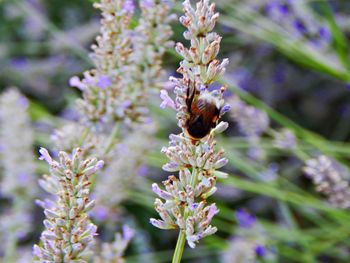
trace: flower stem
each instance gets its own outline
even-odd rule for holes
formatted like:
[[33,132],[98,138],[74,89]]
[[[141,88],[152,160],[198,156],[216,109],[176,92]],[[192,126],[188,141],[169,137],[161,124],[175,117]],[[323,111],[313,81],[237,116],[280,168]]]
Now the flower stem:
[[181,261],[182,256],[185,244],[186,238],[186,237],[185,233],[181,230],[180,230],[176,246],[173,257],[172,262],[173,263],[180,263]]
[[105,148],[103,152],[103,155],[106,155],[113,147],[115,143],[115,141],[119,134],[120,128],[120,124],[121,123],[117,122],[114,127],[110,135],[107,143]]
[[[184,231],[182,230],[180,230],[176,246],[173,257],[172,262],[173,263],[180,263],[181,261],[182,256],[185,244],[186,239],[186,235]],[[192,172],[190,184],[191,185],[193,189],[194,188],[197,182],[197,168],[194,167]],[[188,216],[189,211],[187,209],[185,212],[184,219],[186,220]]]

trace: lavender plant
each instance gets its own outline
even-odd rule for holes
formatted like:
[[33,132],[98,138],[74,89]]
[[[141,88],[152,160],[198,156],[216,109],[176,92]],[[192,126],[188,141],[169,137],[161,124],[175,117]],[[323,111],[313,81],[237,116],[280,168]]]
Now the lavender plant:
[[[141,127],[140,123],[149,121],[147,104],[151,90],[159,87],[163,73],[161,66],[161,60],[166,48],[170,43],[168,39],[172,33],[169,24],[171,19],[169,3],[154,1],[140,1],[141,18],[137,27],[132,29],[131,22],[135,9],[133,1],[127,0],[103,0],[93,5],[102,11],[101,30],[101,35],[96,38],[96,45],[91,46],[94,52],[91,57],[95,65],[94,69],[85,72],[83,80],[76,77],[71,77],[70,84],[79,88],[82,92],[83,98],[77,101],[77,108],[80,113],[80,123],[71,123],[56,131],[52,137],[57,150],[70,151],[78,146],[84,150],[85,156],[97,156],[107,162],[107,167],[98,180],[94,181],[94,194],[99,207],[93,215],[98,216],[100,209],[106,208],[112,212],[127,195],[127,191],[131,187],[138,169],[141,165],[144,153],[147,147],[139,147],[132,136],[151,136],[154,131],[153,127]],[[63,250],[52,249],[52,244],[46,239],[47,233],[52,227],[42,234],[44,248],[35,247],[35,253],[39,259],[48,258],[76,258],[84,260],[89,257],[83,251],[88,251],[96,230],[94,226],[88,222],[87,211],[91,206],[85,209],[83,204],[79,204],[79,209],[74,216],[86,218],[83,226],[88,235],[81,243],[78,239],[73,246],[66,240],[61,246]],[[46,176],[46,183],[42,183],[43,187],[50,191],[48,183],[55,179]],[[120,190],[119,195],[114,195],[116,182]],[[106,260],[106,247],[99,260]],[[125,148],[130,148],[131,153],[125,157]],[[50,160],[43,148],[43,159]],[[86,188],[92,181],[86,179]],[[55,208],[59,210],[65,208],[61,205]],[[47,212],[49,208],[41,202]],[[135,157],[128,162],[131,154]],[[51,193],[60,195],[61,192]],[[116,252],[119,258],[121,254]],[[114,198],[110,199],[111,193]],[[64,152],[59,153],[66,156]]]
[[172,18],[169,14],[170,8],[165,2],[151,0],[140,2],[141,12],[141,18],[137,27],[133,31],[130,24],[135,8],[133,1],[127,0],[117,0],[111,1],[103,0],[93,5],[101,10],[103,17],[101,21],[101,35],[96,38],[97,44],[92,46],[94,52],[91,56],[96,68],[85,72],[83,80],[76,77],[71,78],[70,84],[77,87],[82,91],[83,99],[78,100],[77,105],[79,111],[82,115],[83,122],[93,128],[101,130],[108,129],[116,122],[122,121],[129,124],[135,122],[145,122],[148,118],[147,102],[150,90],[157,88],[161,82],[163,71],[161,67],[161,58],[170,43],[168,39],[171,35],[171,29],[168,24]]
[[[180,232],[173,258],[173,262],[180,262],[186,239],[189,247],[194,248],[199,240],[216,232],[217,228],[210,225],[213,216],[219,212],[215,204],[207,205],[207,198],[217,190],[215,186],[217,177],[225,177],[226,173],[216,171],[227,163],[223,149],[217,150],[214,135],[224,131],[229,125],[224,122],[217,123],[221,116],[229,110],[229,106],[224,104],[223,94],[225,87],[219,90],[209,91],[210,85],[224,73],[228,60],[224,59],[221,63],[216,57],[220,48],[221,37],[212,31],[219,16],[215,11],[215,4],[210,4],[208,0],[203,0],[198,2],[195,9],[191,6],[190,1],[186,0],[183,4],[185,15],[180,18],[180,22],[188,29],[183,36],[192,43],[188,50],[182,43],[176,43],[176,51],[184,58],[177,71],[182,74],[182,78],[171,78],[175,85],[176,101],[172,100],[166,91],[161,91],[162,107],[169,106],[177,111],[178,126],[183,130],[179,135],[170,134],[169,147],[164,147],[162,151],[170,161],[162,167],[165,171],[174,172],[179,172],[179,178],[173,175],[163,182],[165,190],[161,189],[155,182],[152,186],[152,190],[162,199],[156,199],[155,208],[162,219],[151,218],[150,222],[155,226],[161,229],[174,229],[178,228]],[[212,116],[205,116],[212,112]]]
[[311,179],[316,186],[316,190],[321,193],[327,196],[330,203],[336,207],[345,208],[350,208],[350,193],[349,184],[347,180],[349,177],[347,170],[334,160],[327,156],[321,155],[314,159],[307,160],[304,169],[305,174]]
[[32,203],[37,192],[37,186],[35,182],[35,170],[36,166],[33,160],[32,145],[33,147],[33,132],[28,114],[28,100],[15,88],[9,88],[0,96],[0,166],[2,169],[0,180],[0,193],[11,203],[0,215],[0,241],[2,245],[0,251],[3,256],[1,262],[13,262],[18,259],[17,250],[17,243],[31,232],[32,217],[33,207]]
[[286,128],[285,128],[275,132],[273,134],[274,138],[273,145],[277,148],[285,150],[295,150],[297,147],[297,139],[294,133],[290,130]]
[[94,200],[90,200],[90,182],[89,177],[104,166],[104,161],[93,158],[83,159],[83,151],[78,148],[73,151],[71,155],[62,151],[59,154],[59,163],[53,159],[45,148],[41,148],[39,152],[41,153],[40,159],[46,161],[50,167],[50,176],[46,175],[39,182],[44,189],[55,198],[37,202],[45,209],[44,213],[46,217],[44,221],[45,229],[41,236],[41,245],[35,245],[33,249],[33,253],[35,257],[35,262],[87,262],[93,241],[97,228],[90,220],[87,213],[94,205]]
[[277,23],[287,31],[290,35],[290,36],[296,40],[307,41],[316,48],[326,51],[329,50],[332,43],[332,38],[330,30],[327,24],[323,21],[321,21],[311,9],[308,3],[301,1],[277,0],[279,1],[266,1],[264,4],[265,14],[273,21]]

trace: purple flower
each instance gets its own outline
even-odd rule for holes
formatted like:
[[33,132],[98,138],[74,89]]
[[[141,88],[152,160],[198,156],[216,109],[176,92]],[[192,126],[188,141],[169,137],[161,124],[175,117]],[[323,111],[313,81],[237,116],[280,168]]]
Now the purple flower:
[[175,103],[168,94],[168,92],[164,89],[160,91],[160,98],[163,100],[161,104],[160,103],[160,107],[164,109],[167,106],[173,108],[175,110],[176,110],[176,106]]
[[331,39],[331,35],[329,31],[326,27],[321,27],[319,30],[319,34],[320,38],[325,40],[328,41]]
[[135,232],[134,230],[126,225],[125,224],[122,228],[123,232],[123,239],[127,241],[130,241],[133,236],[134,236]]
[[256,222],[256,218],[255,216],[248,213],[242,209],[239,209],[236,213],[236,219],[237,219],[239,224],[241,228],[252,228]]
[[92,214],[94,218],[98,221],[102,221],[102,222],[107,220],[109,215],[108,210],[106,207],[102,206],[97,206],[94,210],[93,208],[93,212]]
[[141,165],[138,169],[137,171],[139,176],[144,177],[149,173],[149,167],[146,165]]
[[284,4],[280,4],[278,10],[279,8],[280,13],[283,15],[287,15],[289,12],[288,6]]
[[189,206],[189,207],[191,211],[193,211],[198,207],[198,203],[194,203]]
[[262,245],[258,245],[255,247],[255,251],[256,255],[258,255],[260,257],[264,257],[266,254],[266,250],[264,246]]
[[231,108],[232,107],[228,104],[225,105],[221,108],[220,115],[222,115],[229,111]]
[[307,32],[307,30],[305,26],[302,22],[302,21],[299,20],[295,20],[293,24],[295,29],[300,33],[302,34],[306,34]]
[[103,75],[101,76],[100,77],[98,83],[97,81],[97,86],[101,88],[102,89],[107,89],[110,85],[111,87],[112,82],[111,81],[107,75]]
[[129,101],[125,101],[122,103],[122,107],[125,109],[130,108],[131,105],[132,107],[132,101],[128,100]]
[[17,177],[18,180],[21,185],[24,185],[28,183],[30,178],[28,174],[29,173],[24,172],[22,172],[18,174]]
[[27,98],[23,96],[20,96],[18,101],[18,105],[24,108],[25,110],[29,105],[29,103]]
[[133,13],[135,9],[135,6],[133,0],[127,0],[124,2],[123,9],[123,10],[127,11],[125,12]]
[[212,203],[209,209],[207,217],[209,221],[211,221],[215,214],[216,215],[219,211],[216,206],[215,203],[213,205]]
[[104,161],[102,160],[100,160],[96,163],[95,168],[97,169],[101,169],[104,165]]
[[32,252],[34,256],[38,257],[39,258],[41,257],[42,251],[40,247],[36,245],[34,245],[33,248]]
[[40,147],[39,151],[40,155],[39,160],[44,160],[51,165],[53,162],[52,158],[49,153],[48,150],[42,147]]
[[154,5],[154,1],[152,0],[141,0],[141,6],[145,8],[152,8]]
[[81,90],[82,92],[85,88],[85,86],[77,76],[74,76],[70,78],[69,83],[69,84],[71,87],[75,87]]
[[27,66],[28,62],[26,58],[16,58],[11,61],[12,66],[16,68],[17,69],[23,69]]

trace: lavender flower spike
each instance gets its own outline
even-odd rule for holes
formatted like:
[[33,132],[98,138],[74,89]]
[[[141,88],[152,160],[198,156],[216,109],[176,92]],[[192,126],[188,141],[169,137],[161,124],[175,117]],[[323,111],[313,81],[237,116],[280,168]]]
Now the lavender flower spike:
[[41,238],[42,245],[33,247],[33,251],[35,262],[88,262],[90,246],[92,245],[97,228],[88,218],[87,212],[92,209],[94,202],[89,199],[90,187],[89,175],[95,172],[103,166],[103,161],[99,161],[90,158],[83,161],[83,151],[78,148],[73,151],[72,156],[64,152],[59,152],[59,162],[53,160],[45,148],[41,148],[40,153],[42,157],[50,166],[50,176],[46,175],[39,182],[42,187],[48,192],[55,196],[54,201],[38,202],[44,206],[44,213],[46,217],[44,221],[45,229],[42,233]]
[[1,169],[0,182],[0,192],[2,196],[11,200],[10,205],[1,207],[0,216],[0,262],[20,262],[20,252],[17,246],[19,239],[24,238],[30,233],[33,219],[32,213],[33,205],[33,201],[37,193],[37,186],[35,176],[35,172],[36,164],[34,163],[32,149],[34,142],[33,130],[28,112],[28,100],[15,88],[9,88],[2,93],[0,97],[0,165]]
[[306,166],[304,167],[304,171],[308,177],[312,179],[313,182],[316,186],[316,190],[322,193],[327,196],[331,204],[337,207],[344,208],[350,208],[350,194],[349,183],[344,179],[349,177],[348,171],[334,160],[326,156],[322,155],[317,158],[308,160],[306,162]]
[[134,0],[100,0],[94,2],[94,7],[100,9],[102,15],[100,35],[96,39],[96,44],[92,45],[93,52],[91,56],[94,63],[94,68],[85,72],[82,80],[76,77],[71,78],[70,84],[82,90],[83,99],[77,100],[77,107],[82,116],[83,124],[100,131],[108,131],[116,122],[135,123],[148,121],[148,95],[151,90],[159,90],[163,79],[162,56],[171,43],[169,39],[172,33],[169,23],[171,21],[170,8],[166,2],[153,0],[139,1],[140,17],[136,27],[132,26],[133,16],[136,8]]
[[[210,85],[224,73],[228,60],[218,61],[216,57],[219,51],[221,38],[217,33],[210,32],[214,27],[219,15],[215,10],[215,4],[210,4],[208,0],[202,0],[198,2],[195,9],[191,6],[190,1],[186,0],[183,4],[185,15],[180,18],[180,22],[188,29],[183,36],[191,42],[191,48],[186,48],[182,43],[177,43],[176,50],[184,59],[177,71],[182,74],[182,78],[171,77],[170,81],[174,82],[175,86],[174,92],[176,96],[175,101],[171,100],[166,91],[162,91],[161,96],[163,100],[162,106],[169,105],[177,111],[178,126],[183,129],[179,135],[170,135],[169,147],[163,147],[162,151],[169,159],[168,163],[163,166],[164,171],[179,172],[179,176],[169,176],[167,180],[163,182],[164,190],[156,184],[152,184],[152,189],[160,197],[155,200],[155,208],[161,219],[151,219],[150,223],[161,229],[170,229],[179,228],[180,232],[174,255],[173,262],[180,262],[185,240],[191,248],[195,247],[199,240],[216,232],[217,228],[210,225],[213,216],[219,212],[215,204],[208,205],[206,199],[216,192],[216,174],[225,177],[223,172],[217,173],[216,169],[220,168],[227,163],[223,149],[216,149],[216,142],[214,138],[216,134],[222,132],[228,127],[227,123],[219,122],[220,117],[230,108],[225,105],[223,97],[224,88],[209,91]],[[195,120],[207,114],[210,121],[206,124],[195,123]],[[193,108],[205,109],[200,117],[201,112],[193,113]]]

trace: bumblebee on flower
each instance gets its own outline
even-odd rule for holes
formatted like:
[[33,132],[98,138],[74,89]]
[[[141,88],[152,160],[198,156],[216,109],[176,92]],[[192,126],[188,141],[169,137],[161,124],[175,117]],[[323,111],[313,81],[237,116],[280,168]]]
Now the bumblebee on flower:
[[217,228],[210,224],[212,219],[219,211],[214,203],[208,204],[207,198],[217,191],[216,184],[217,177],[224,177],[228,174],[216,170],[227,164],[223,149],[216,149],[215,134],[222,132],[228,127],[228,123],[220,121],[221,116],[231,108],[225,102],[223,96],[225,86],[218,90],[210,90],[211,86],[225,71],[225,67],[228,63],[228,59],[224,59],[221,63],[216,57],[220,48],[221,36],[211,31],[214,27],[219,15],[215,10],[215,4],[210,4],[208,0],[203,0],[198,2],[195,9],[191,6],[190,1],[186,0],[183,4],[185,15],[180,18],[180,22],[188,29],[183,36],[191,42],[191,47],[186,49],[182,43],[176,43],[176,51],[184,58],[177,71],[182,74],[182,78],[171,77],[170,81],[175,84],[174,92],[176,96],[175,101],[171,98],[166,90],[162,90],[160,96],[163,101],[160,106],[164,109],[167,105],[177,111],[178,126],[183,129],[179,135],[171,134],[168,147],[163,147],[162,151],[169,159],[162,169],[170,172],[180,172],[178,177],[173,175],[163,182],[165,190],[161,189],[155,182],[152,186],[152,190],[162,199],[157,198],[155,202],[155,208],[162,219],[150,219],[151,224],[162,229],[172,229],[179,228],[180,232],[174,255],[173,262],[179,262],[186,239],[191,248],[195,247],[199,240],[216,232]]

